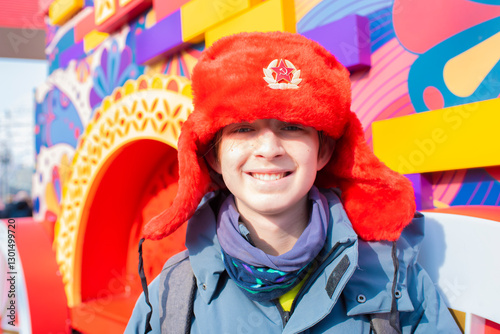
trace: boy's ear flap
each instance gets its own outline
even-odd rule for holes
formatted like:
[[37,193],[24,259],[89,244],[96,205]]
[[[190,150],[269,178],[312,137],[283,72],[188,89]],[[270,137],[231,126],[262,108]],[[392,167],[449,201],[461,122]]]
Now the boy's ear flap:
[[171,206],[148,222],[143,229],[143,237],[154,240],[158,240],[169,235],[174,231],[193,215],[198,205],[205,194],[210,191],[215,190],[216,186],[210,177],[209,168],[204,158],[198,154],[198,144],[199,138],[197,134],[193,129],[194,123],[192,119],[188,119],[184,124],[178,142],[178,148],[179,170],[180,170],[178,182],[178,191]]
[[377,240],[386,240],[393,241],[398,239],[402,230],[412,219],[416,208],[413,188],[411,182],[404,176],[390,169],[376,157],[364,139],[364,133],[360,122],[352,111],[343,134],[336,142],[335,149],[330,162],[318,173],[317,184],[322,187],[340,187],[343,205],[354,229],[361,238],[368,241]]

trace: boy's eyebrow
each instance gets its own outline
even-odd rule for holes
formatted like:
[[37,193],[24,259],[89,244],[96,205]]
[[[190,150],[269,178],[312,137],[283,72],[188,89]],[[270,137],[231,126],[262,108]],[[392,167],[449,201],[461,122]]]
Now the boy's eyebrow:
[[226,128],[231,127],[245,125],[250,125],[255,122],[243,121],[242,122],[236,123],[232,123],[225,126],[222,130]]
[[244,121],[242,122],[236,123],[232,123],[226,126],[220,130],[221,134],[221,138],[224,131],[224,130],[228,130],[230,131],[234,129],[236,129],[240,127],[252,126],[253,122]]
[[288,122],[282,121],[283,124],[288,125],[300,126],[305,127],[309,127],[302,124],[303,123],[295,122]]

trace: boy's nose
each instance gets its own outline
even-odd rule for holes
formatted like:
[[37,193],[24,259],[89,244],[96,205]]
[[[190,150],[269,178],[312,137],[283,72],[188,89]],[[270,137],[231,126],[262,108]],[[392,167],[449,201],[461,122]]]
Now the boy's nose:
[[284,155],[284,149],[282,145],[281,140],[272,130],[263,130],[261,134],[255,138],[255,142],[252,144],[255,148],[254,153],[255,156],[264,158],[271,159]]

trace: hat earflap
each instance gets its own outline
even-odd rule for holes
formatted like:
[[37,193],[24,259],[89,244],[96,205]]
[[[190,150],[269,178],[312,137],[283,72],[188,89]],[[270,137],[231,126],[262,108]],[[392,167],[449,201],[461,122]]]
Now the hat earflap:
[[416,209],[413,187],[410,181],[402,175],[391,170],[376,157],[365,141],[362,127],[360,122],[354,113],[350,112],[344,133],[337,141],[334,153],[330,162],[320,174],[321,184],[330,179],[342,192],[342,200],[347,214],[357,234],[363,239],[369,241],[387,240],[392,241],[397,240],[405,226],[409,224]]
[[184,124],[178,143],[179,170],[178,191],[176,196],[171,206],[160,214],[149,221],[145,226],[143,230],[143,236],[148,239],[159,240],[171,234],[189,219],[195,212],[197,207],[204,195],[210,191],[213,184],[210,177],[207,165],[203,157],[197,155],[199,139],[192,127],[192,123],[188,120]]

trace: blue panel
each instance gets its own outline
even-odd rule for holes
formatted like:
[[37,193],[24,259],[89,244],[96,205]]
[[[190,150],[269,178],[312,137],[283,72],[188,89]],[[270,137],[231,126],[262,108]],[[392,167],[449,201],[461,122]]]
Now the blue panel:
[[60,64],[60,57],[61,53],[69,48],[74,45],[75,41],[74,34],[74,28],[70,28],[66,33],[57,43],[52,54],[48,55],[49,64],[49,74],[61,67]]
[[447,39],[433,47],[423,54],[415,61],[410,70],[408,78],[408,87],[411,100],[414,107],[417,112],[421,112],[429,110],[424,100],[424,91],[429,87],[435,87],[440,93],[444,101],[443,108],[495,98],[500,95],[500,62],[495,65],[479,86],[474,93],[466,97],[459,97],[452,93],[447,87],[444,81],[443,74],[444,67],[449,60],[462,53],[476,46],[477,44],[494,35],[500,31],[500,17],[498,17],[482,23],[463,31]]
[[41,146],[50,147],[61,143],[65,143],[76,148],[77,142],[79,137],[83,132],[83,126],[76,108],[70,99],[57,87],[53,87],[47,94],[43,103],[36,105],[35,122],[38,127],[35,137],[37,155],[40,151]]
[[392,7],[386,7],[375,12],[367,16],[370,21],[371,48],[371,53],[373,53],[385,44],[391,39],[395,38],[395,34],[392,22]]
[[363,16],[367,16],[370,14],[383,8],[386,8],[393,5],[393,0],[323,0],[301,19],[297,24],[297,30],[300,34],[304,31],[310,30],[322,25],[338,20],[348,15],[357,14]]
[[[463,181],[462,186],[451,204],[452,206],[457,205],[494,205],[498,203],[500,192],[500,182],[496,181],[492,176],[487,173],[485,169],[472,169],[467,171],[466,175]],[[493,186],[489,189],[492,183],[493,181]]]

